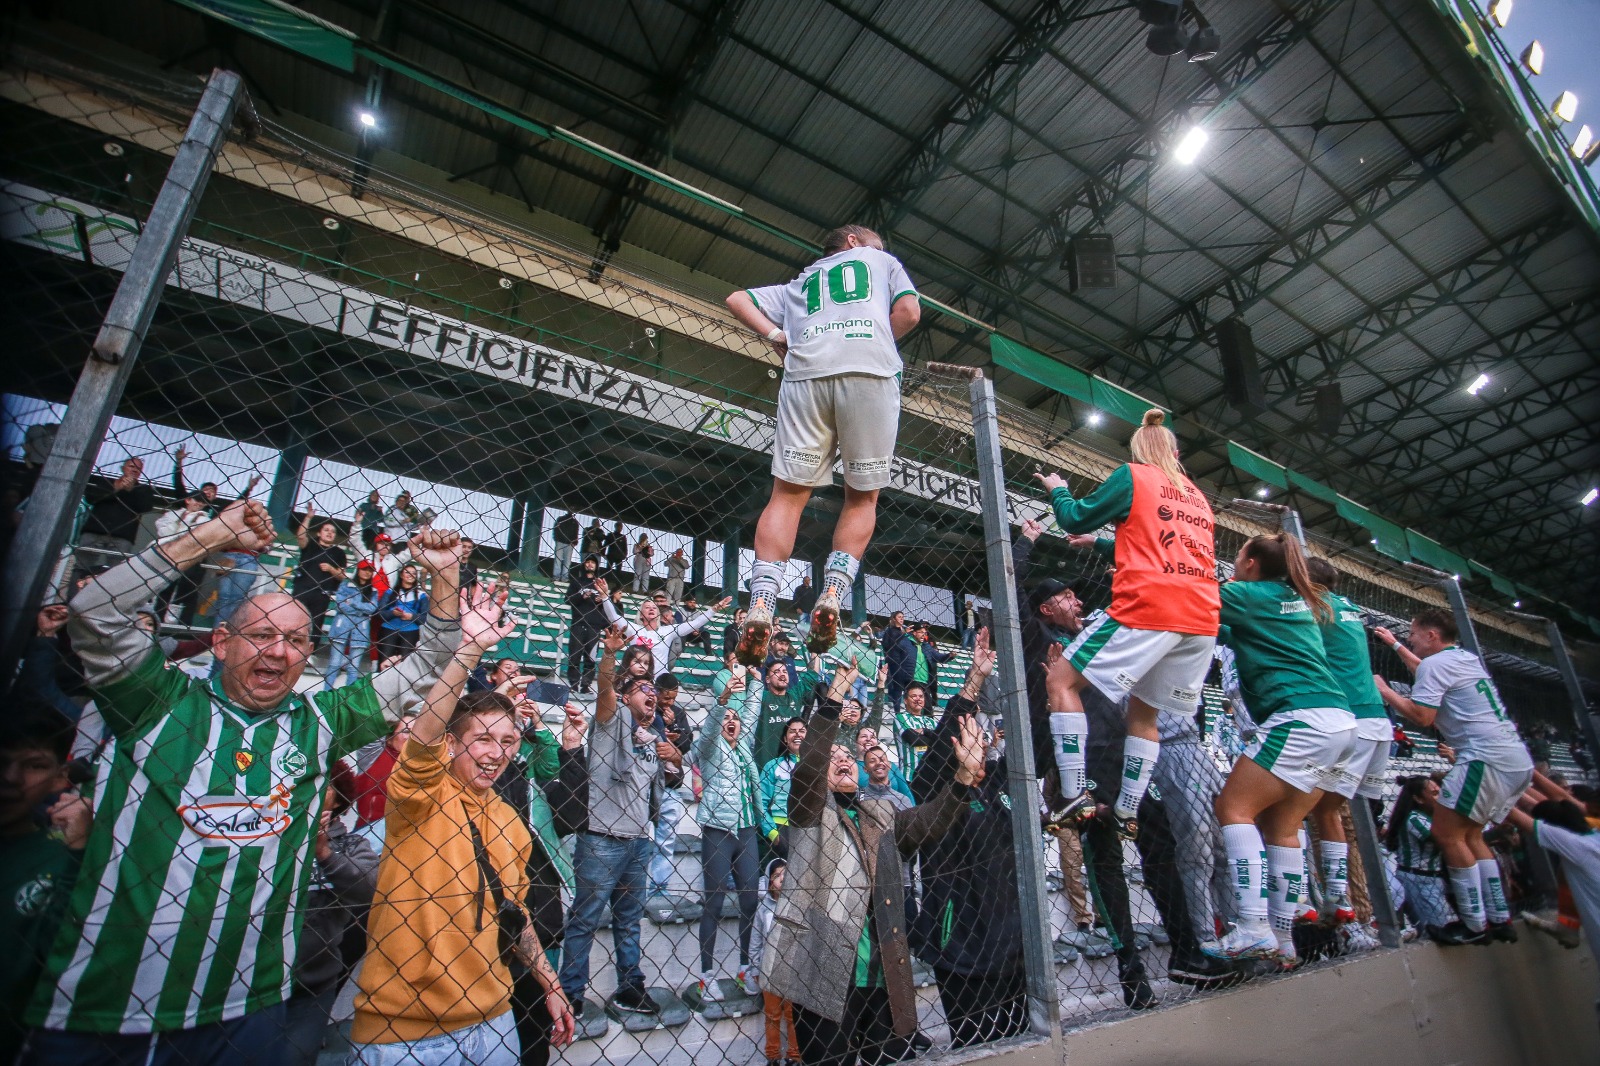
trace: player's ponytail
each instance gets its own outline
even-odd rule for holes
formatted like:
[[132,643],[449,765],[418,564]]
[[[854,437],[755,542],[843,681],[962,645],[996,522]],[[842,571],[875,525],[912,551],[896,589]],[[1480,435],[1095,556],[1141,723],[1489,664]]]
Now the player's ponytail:
[[1156,467],[1165,475],[1175,489],[1181,492],[1189,492],[1193,489],[1179,460],[1176,436],[1164,425],[1165,413],[1159,409],[1149,409],[1143,417],[1141,426],[1132,435],[1129,446],[1131,459],[1138,463]]
[[1263,579],[1286,581],[1311,609],[1318,622],[1327,623],[1333,621],[1333,610],[1324,596],[1325,588],[1311,579],[1307,566],[1307,559],[1297,539],[1283,532],[1254,537],[1247,541],[1244,549],[1246,557],[1256,560]]

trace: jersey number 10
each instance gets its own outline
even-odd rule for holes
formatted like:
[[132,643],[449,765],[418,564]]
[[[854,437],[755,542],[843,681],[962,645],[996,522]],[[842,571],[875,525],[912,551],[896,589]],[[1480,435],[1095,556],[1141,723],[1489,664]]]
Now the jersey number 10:
[[818,270],[808,275],[802,284],[802,290],[806,299],[806,311],[808,315],[815,314],[821,310],[823,277],[826,273],[828,297],[835,304],[844,304],[864,301],[871,296],[871,276],[866,264],[860,261],[848,260],[836,264],[824,271]]

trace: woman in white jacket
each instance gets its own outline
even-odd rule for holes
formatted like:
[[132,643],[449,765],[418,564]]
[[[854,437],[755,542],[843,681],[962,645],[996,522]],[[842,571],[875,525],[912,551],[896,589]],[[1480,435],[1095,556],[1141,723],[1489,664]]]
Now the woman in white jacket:
[[659,610],[653,600],[641,603],[637,622],[623,617],[609,598],[609,589],[605,580],[596,580],[595,587],[603,598],[602,605],[609,623],[621,628],[629,644],[645,646],[651,650],[653,661],[652,677],[670,672],[674,644],[708,625],[718,611],[727,607],[733,601],[728,596],[682,623],[663,625]]

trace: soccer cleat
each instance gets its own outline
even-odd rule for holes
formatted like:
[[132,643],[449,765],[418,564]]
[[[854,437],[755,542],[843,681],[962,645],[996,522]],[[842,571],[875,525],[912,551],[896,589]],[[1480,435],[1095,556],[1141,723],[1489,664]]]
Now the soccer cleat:
[[1334,911],[1334,923],[1337,925],[1346,925],[1356,921],[1356,916],[1354,911],[1351,907],[1344,905],[1336,907]]
[[1279,942],[1271,929],[1266,927],[1251,928],[1242,925],[1237,927],[1217,942],[1214,949],[1208,945],[1203,948],[1206,954],[1223,959],[1269,959],[1279,956]]
[[1059,805],[1051,808],[1044,814],[1043,827],[1046,831],[1062,828],[1079,828],[1093,818],[1096,812],[1096,804],[1092,794],[1085,792],[1069,800],[1057,800]]
[[1501,922],[1490,922],[1488,926],[1488,935],[1490,939],[1508,943],[1517,943],[1519,938],[1518,934],[1512,922],[1508,920]]
[[709,972],[702,975],[699,981],[699,990],[703,1002],[721,1001],[725,998],[719,984],[713,975]]
[[1460,921],[1453,921],[1441,927],[1429,927],[1429,935],[1435,942],[1445,946],[1478,945],[1488,944],[1487,931],[1473,931]]
[[659,1006],[644,988],[630,986],[619,989],[612,997],[612,1004],[620,1011],[641,1014],[659,1014]]
[[1174,953],[1168,967],[1168,976],[1173,982],[1203,989],[1220,987],[1240,981],[1241,977],[1234,965],[1226,961],[1206,955],[1203,951],[1190,954]]
[[735,651],[736,660],[746,666],[762,666],[765,662],[772,633],[773,618],[771,611],[757,606],[752,606],[749,611]]
[[811,615],[810,630],[806,640],[806,649],[815,654],[822,654],[831,649],[836,642],[839,625],[840,603],[837,595],[831,591],[824,591],[818,599]]

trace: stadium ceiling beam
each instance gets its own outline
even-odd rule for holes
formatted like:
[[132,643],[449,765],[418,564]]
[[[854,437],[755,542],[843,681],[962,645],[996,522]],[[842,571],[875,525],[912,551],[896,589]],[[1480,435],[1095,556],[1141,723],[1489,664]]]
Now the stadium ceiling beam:
[[1407,158],[1349,196],[1346,202],[1330,212],[1319,212],[1311,221],[1285,236],[1247,264],[1224,272],[1215,283],[1181,303],[1134,341],[1133,346],[1146,352],[1145,370],[1130,381],[1130,387],[1148,387],[1198,347],[1212,343],[1214,321],[1244,313],[1264,301],[1272,301],[1280,291],[1331,252],[1432,182],[1430,172],[1448,169],[1487,141],[1485,133],[1464,119],[1450,128],[1424,155],[1425,164]]
[[[656,95],[662,100],[665,123],[654,130],[631,156],[646,167],[657,168],[666,158],[687,109],[695,98],[697,89],[746,4],[746,0],[715,0],[686,49],[678,70],[657,80]],[[622,240],[649,180],[638,173],[628,173],[620,188],[614,189],[601,209],[593,231],[601,242],[591,267],[591,276],[598,277],[621,246]]]
[[[1584,469],[1580,458],[1594,446],[1588,442],[1565,440],[1546,441],[1537,451],[1539,462],[1550,465],[1578,460],[1559,476],[1531,481],[1499,496],[1487,495],[1482,490],[1504,483],[1517,484],[1516,455],[1505,456],[1470,470],[1450,472],[1444,476],[1472,495],[1472,508],[1447,512],[1437,508],[1426,513],[1437,520],[1458,519],[1468,541],[1478,541],[1568,512],[1577,517],[1578,499],[1552,500],[1552,487]],[[1509,565],[1515,558],[1506,558]]]

